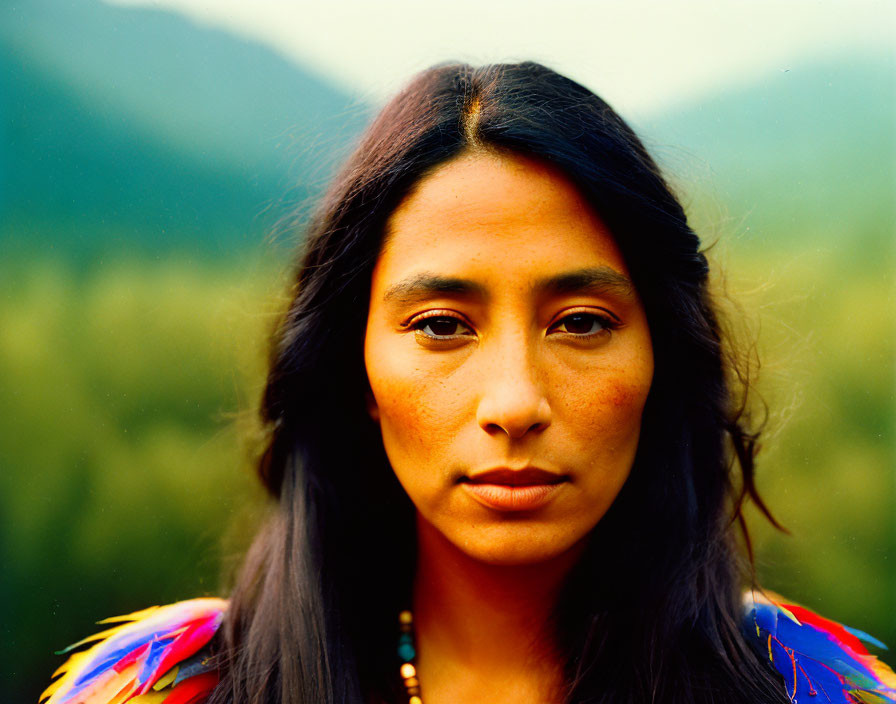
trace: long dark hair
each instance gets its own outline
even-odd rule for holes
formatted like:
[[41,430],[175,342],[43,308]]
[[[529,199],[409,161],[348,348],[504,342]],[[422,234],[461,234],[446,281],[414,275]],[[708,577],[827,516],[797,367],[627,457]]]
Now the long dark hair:
[[233,594],[218,653],[222,678],[211,702],[275,704],[397,701],[396,614],[408,601],[414,566],[413,507],[391,472],[378,431],[365,412],[366,379],[362,351],[372,268],[379,253],[385,221],[409,190],[434,168],[468,150],[484,149],[518,153],[550,163],[567,174],[614,234],[645,306],[654,348],[655,374],[642,421],[641,440],[632,472],[617,500],[592,533],[585,555],[570,576],[556,611],[556,640],[566,659],[567,702],[788,702],[777,676],[754,655],[739,631],[741,591],[750,573],[734,538],[745,496],[764,506],[752,483],[757,433],[749,429],[708,289],[708,264],[680,205],[636,135],[606,103],[585,88],[537,63],[474,67],[455,63],[422,72],[381,111],[331,186],[308,230],[290,305],[275,332],[261,414],[269,435],[258,469],[262,482],[277,501],[277,509],[250,549]]

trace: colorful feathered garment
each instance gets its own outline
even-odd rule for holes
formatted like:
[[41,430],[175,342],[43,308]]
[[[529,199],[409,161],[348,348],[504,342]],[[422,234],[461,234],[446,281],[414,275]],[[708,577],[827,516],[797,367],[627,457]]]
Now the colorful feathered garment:
[[62,653],[66,653],[89,643],[95,643],[89,649],[72,655],[53,675],[59,677],[42,694],[40,700],[45,704],[194,704],[204,700],[218,682],[218,676],[204,661],[203,647],[207,645],[220,625],[228,604],[222,599],[205,598],[185,601],[162,607],[154,607],[124,616],[107,619],[99,623],[122,623],[66,648]]
[[[43,704],[200,704],[217,684],[217,675],[205,661],[203,650],[219,627],[228,603],[219,599],[195,599],[111,619],[100,623],[122,623],[70,646],[64,653],[94,642],[90,649],[72,655],[53,675],[58,677],[40,697]],[[770,661],[783,678],[787,695],[794,704],[896,704],[896,673],[868,652],[863,642],[883,648],[883,644],[867,634],[823,618],[802,607],[754,594],[747,594],[743,626],[745,635]]]
[[882,643],[865,633],[826,619],[802,607],[755,593],[748,593],[745,598],[744,633],[757,648],[766,655],[783,678],[787,695],[795,704],[883,704],[896,702],[896,674],[868,651],[863,642],[886,650]]

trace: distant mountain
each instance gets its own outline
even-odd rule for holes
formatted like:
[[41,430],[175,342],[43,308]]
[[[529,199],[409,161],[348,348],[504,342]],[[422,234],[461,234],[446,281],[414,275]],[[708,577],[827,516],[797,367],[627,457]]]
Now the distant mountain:
[[59,0],[0,5],[0,237],[8,243],[26,240],[69,250],[138,245],[142,248],[225,251],[257,242],[275,216],[257,217],[284,197],[300,202],[319,190],[340,150],[359,132],[370,111],[324,81],[286,61],[267,48],[158,10],[109,6],[88,0],[76,3]]
[[[371,109],[265,47],[156,9],[109,6],[92,0],[31,0],[0,4],[0,243],[29,251],[45,246],[86,256],[111,249],[176,250],[225,253],[258,244],[278,216],[319,192],[335,164],[369,117]],[[784,247],[848,237],[872,247],[891,246],[896,192],[896,95],[892,55],[853,55],[799,62],[760,81],[706,97],[637,124],[649,145],[705,215],[717,203],[735,220],[739,234],[767,238]]]
[[896,209],[896,73],[893,54],[855,54],[796,62],[787,70],[777,71],[762,80],[699,100],[640,124],[652,148],[687,192],[692,187],[722,201],[730,216],[744,225],[751,237],[775,238],[777,245],[788,239],[803,246],[812,242],[823,245],[835,238],[852,237],[869,244],[893,246]]

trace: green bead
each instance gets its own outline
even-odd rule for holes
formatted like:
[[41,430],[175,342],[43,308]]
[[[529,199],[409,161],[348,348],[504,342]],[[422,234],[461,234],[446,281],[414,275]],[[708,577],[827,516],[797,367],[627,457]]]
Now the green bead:
[[400,642],[398,648],[398,657],[404,662],[408,662],[414,659],[416,655],[412,642]]

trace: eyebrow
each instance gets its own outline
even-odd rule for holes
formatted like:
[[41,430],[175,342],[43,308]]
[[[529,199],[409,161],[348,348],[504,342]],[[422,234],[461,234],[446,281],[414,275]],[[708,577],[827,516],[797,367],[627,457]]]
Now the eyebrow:
[[411,302],[439,294],[444,294],[469,297],[487,298],[487,293],[485,287],[471,280],[453,277],[449,277],[423,272],[400,282],[390,287],[384,295],[384,300],[388,301],[396,299],[402,302]]
[[536,282],[533,288],[539,292],[543,291],[559,295],[575,293],[609,294],[629,298],[635,298],[635,288],[631,280],[620,272],[608,266],[601,266],[578,269],[574,271],[542,279]]
[[[635,298],[635,289],[633,283],[627,276],[608,266],[600,266],[581,269],[537,280],[533,285],[532,290],[539,293],[545,292],[556,295],[577,293],[608,294],[629,298]],[[390,287],[384,294],[384,301],[397,300],[403,303],[412,302],[436,295],[450,295],[464,297],[488,299],[488,292],[483,285],[468,279],[443,276],[427,272],[423,272],[406,279]]]

